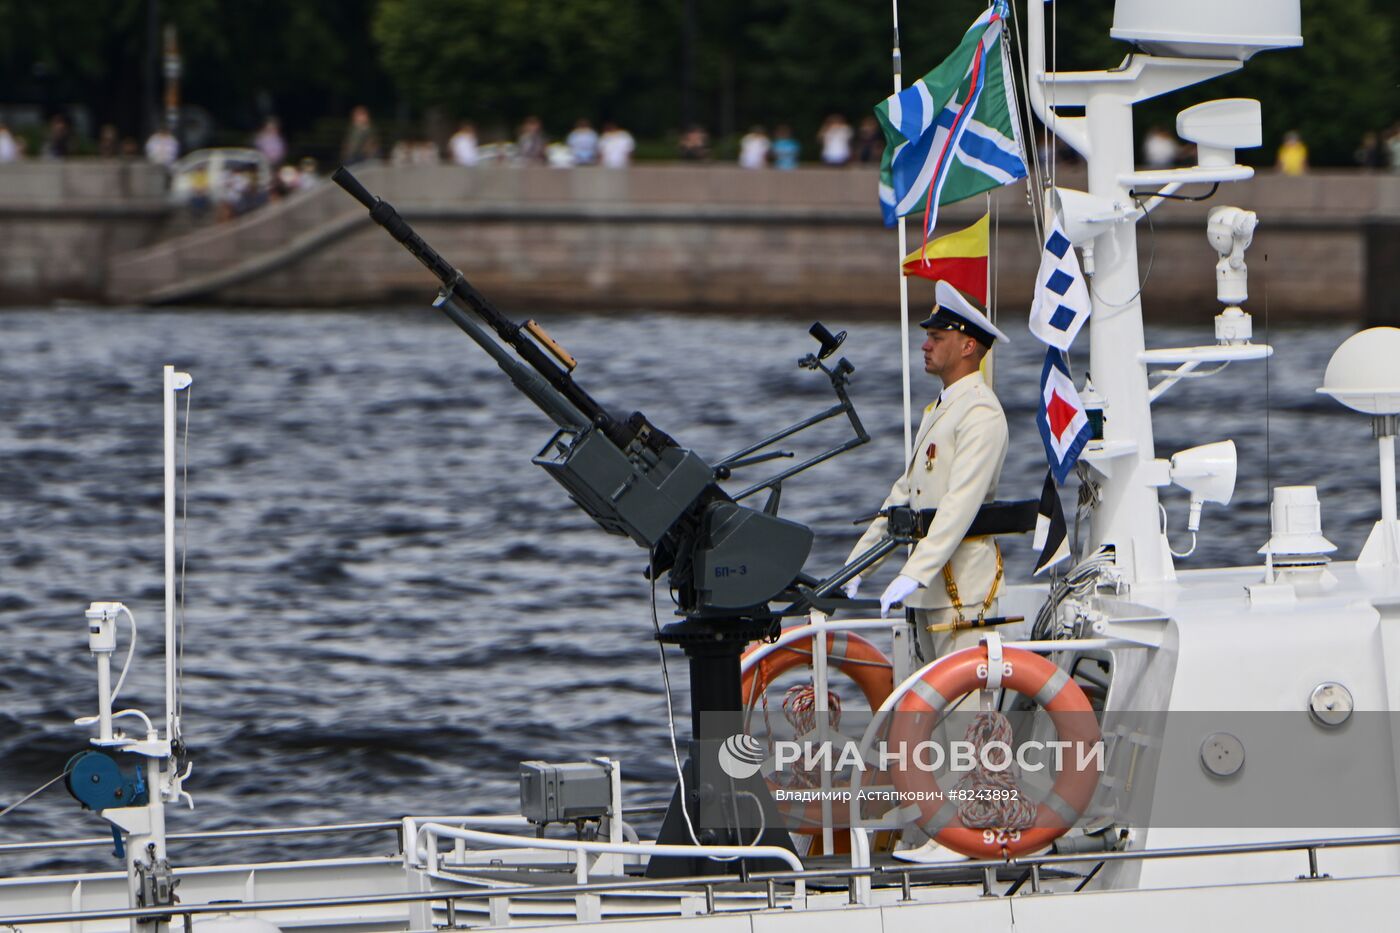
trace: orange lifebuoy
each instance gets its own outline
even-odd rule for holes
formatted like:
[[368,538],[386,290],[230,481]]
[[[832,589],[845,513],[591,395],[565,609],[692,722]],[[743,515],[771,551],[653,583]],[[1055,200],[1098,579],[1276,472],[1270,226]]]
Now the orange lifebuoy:
[[[1077,767],[1061,769],[1048,796],[1037,806],[1033,827],[1016,830],[999,830],[964,826],[957,804],[941,793],[934,772],[916,768],[898,768],[892,773],[896,789],[917,801],[919,827],[947,848],[973,858],[1008,858],[1040,850],[1067,831],[1088,805],[1100,780],[1098,768],[1082,766],[1084,748],[1100,741],[1101,733],[1091,705],[1083,691],[1066,672],[1041,655],[1020,649],[1004,649],[1002,685],[1031,698],[1051,715],[1059,740],[1071,743]],[[911,715],[895,716],[888,739],[891,747],[910,747],[928,738],[917,714],[941,713],[964,695],[987,686],[989,655],[985,645],[952,653],[934,664],[895,707],[897,712]]]
[[[872,711],[877,710],[893,691],[893,666],[888,657],[871,642],[855,633],[835,631],[827,633],[827,650],[829,663],[847,676],[858,686]],[[745,709],[750,708],[778,676],[797,667],[812,664],[811,646],[814,636],[808,636],[767,655],[745,673],[742,682],[742,695]],[[820,835],[822,828],[822,808],[819,802],[804,804],[784,804],[782,808],[789,818],[803,824],[793,831],[807,835]],[[835,849],[837,853],[848,851],[848,841],[838,834]],[[760,650],[759,646],[753,646],[745,655]],[[770,790],[779,787],[770,781]]]
[[[893,690],[893,668],[891,662],[874,644],[855,633],[835,631],[827,633],[827,653],[829,662],[853,681],[860,689],[872,711],[877,710]],[[744,674],[742,682],[742,694],[745,708],[753,705],[771,683],[782,673],[802,665],[811,665],[812,635],[770,653]],[[760,650],[760,646],[753,646],[745,655]]]

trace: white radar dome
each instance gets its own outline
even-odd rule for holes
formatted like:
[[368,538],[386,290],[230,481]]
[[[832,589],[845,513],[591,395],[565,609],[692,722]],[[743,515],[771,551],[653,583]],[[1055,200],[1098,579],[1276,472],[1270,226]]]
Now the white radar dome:
[[1400,368],[1395,364],[1400,358],[1400,327],[1376,327],[1359,332],[1343,342],[1333,354],[1326,370],[1324,384],[1317,391],[1332,397],[1342,404],[1359,412],[1375,415],[1400,414]]
[[1170,0],[1116,0],[1111,36],[1134,44],[1150,54],[1161,56],[1245,61],[1260,51],[1302,46],[1300,0]]

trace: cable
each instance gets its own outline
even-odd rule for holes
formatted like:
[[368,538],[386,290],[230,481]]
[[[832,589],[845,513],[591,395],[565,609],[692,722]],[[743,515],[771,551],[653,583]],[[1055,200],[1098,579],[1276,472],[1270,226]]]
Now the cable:
[[1191,545],[1189,549],[1184,552],[1177,552],[1172,549],[1169,539],[1167,541],[1168,552],[1174,557],[1181,559],[1189,558],[1195,551],[1197,544],[1197,532],[1191,532]]
[[[147,736],[154,734],[156,730],[149,716],[141,710],[132,708],[115,712],[111,715],[113,720],[124,717],[133,717],[141,719],[146,727]],[[96,717],[89,717],[87,721],[96,721]]]
[[1191,545],[1189,549],[1183,553],[1179,553],[1172,549],[1167,530],[1168,519],[1165,507],[1159,501],[1158,506],[1161,519],[1160,527],[1163,538],[1167,545],[1167,549],[1172,556],[1181,559],[1189,558],[1195,551],[1197,544],[1197,532],[1191,531]]
[[35,790],[26,795],[0,811],[0,817],[3,817],[65,777],[70,772],[66,769],[58,775],[45,783]]
[[999,255],[999,201],[994,202],[989,191],[987,196],[992,215],[992,238],[989,261],[989,282],[988,307],[994,325],[999,315],[999,282],[1000,264],[998,259]]
[[[1264,357],[1265,389],[1265,404],[1266,478],[1265,501],[1266,506],[1271,505],[1272,485],[1272,468],[1270,422],[1271,400],[1270,363],[1272,352]],[[1264,344],[1272,347],[1270,336],[1269,297],[1267,268],[1268,256],[1267,251],[1264,255],[1263,293],[1264,309]]]
[[1091,594],[1097,587],[1102,570],[1114,562],[1114,552],[1111,546],[1101,545],[1095,552],[1066,573],[1064,577],[1052,584],[1048,597],[1038,612],[1032,630],[1032,638],[1036,640],[1050,640],[1073,635],[1072,626],[1056,626],[1057,607],[1066,599],[1072,596],[1079,600]]
[[[131,611],[123,604],[118,604],[121,611],[126,615],[131,629],[131,633],[128,650],[121,673],[115,687],[108,700],[108,705],[114,705],[117,698],[123,686],[132,662],[137,640],[137,624]],[[73,721],[77,725],[88,725],[99,721],[99,716],[88,716]]]
[[[648,575],[650,579],[651,595],[650,604],[653,624],[657,639],[658,652],[661,664],[668,722],[669,737],[678,783],[678,800],[691,842],[698,847],[703,845],[698,839],[687,807],[687,795],[683,770],[679,757],[671,687],[667,662],[661,637],[661,632],[655,599],[656,584],[655,549],[653,547]],[[739,856],[723,857],[706,856],[713,861],[735,861]]]
[[[1135,189],[1130,189],[1128,193],[1131,198],[1138,202],[1150,199],[1165,199],[1185,201],[1203,201],[1213,197],[1221,183],[1217,181],[1212,186],[1210,190],[1201,195],[1183,195],[1158,192],[1140,192]],[[1151,212],[1144,209],[1146,214]]]
[[[1053,3],[1051,11],[1051,73],[1058,75],[1058,3]],[[1054,131],[1053,127],[1046,127],[1050,133],[1050,150],[1049,157],[1051,186],[1055,187],[1057,180],[1057,162],[1058,138]],[[1058,113],[1056,109],[1056,102],[1052,99],[1049,110],[1052,122],[1058,120]],[[1049,88],[1053,98],[1058,82],[1049,82]]]
[[[149,716],[141,710],[132,708],[113,712],[111,716],[112,720],[125,717],[138,718],[145,724],[147,736],[155,732],[155,728]],[[91,725],[99,722],[99,717],[94,715],[79,718],[74,720],[74,724],[81,726]]]
[[[1036,145],[1036,121],[1028,106],[1023,109],[1021,99],[1016,90],[1016,68],[1013,67],[1010,84],[1017,123],[1024,117],[1026,134],[1029,144],[1025,149],[1030,159],[1030,172],[1027,181],[1028,201],[1037,242],[1044,243],[1043,229],[1044,225],[1042,192],[1045,186],[1045,174],[1041,161],[1042,147],[1047,145],[1045,135],[1048,131],[1044,123],[1041,124],[1042,144]],[[1015,64],[1019,66],[1021,84],[1027,101],[1031,96],[1030,80],[1027,60],[1027,51],[1020,38],[1019,21],[1015,3],[1011,3],[1011,12],[1013,27],[1009,32],[1014,48],[1013,56]]]
[[[759,845],[767,829],[765,812],[761,801],[758,796],[748,791],[739,791],[734,788],[731,778],[731,790],[732,798],[735,802],[734,813],[736,833],[740,833],[740,821],[738,812],[737,801],[739,797],[747,797],[752,801],[759,816],[759,825],[750,846],[755,846]],[[731,860],[739,857],[734,855]]]
[[122,612],[127,616],[131,629],[131,634],[129,647],[122,671],[114,690],[110,696],[109,703],[113,705],[120,693],[130,667],[133,657],[137,639],[137,626],[134,616],[124,604],[119,604]]
[[[190,414],[192,403],[192,384],[184,389],[186,402],[184,435],[182,445],[182,470],[181,547],[180,575],[177,606],[177,631],[178,645],[175,690],[176,699],[175,722],[179,723],[183,714],[183,668],[185,637],[186,570],[188,553],[188,444],[190,432]],[[166,736],[174,744],[179,736]]]
[[[1146,271],[1141,276],[1138,289],[1135,293],[1122,302],[1111,301],[1103,296],[1097,289],[1096,285],[1097,277],[1091,278],[1089,282],[1089,288],[1094,297],[1110,308],[1121,309],[1127,308],[1140,297],[1150,276],[1154,264],[1156,247],[1155,230],[1151,212],[1144,210],[1144,215],[1148,222],[1150,249]],[[1143,204],[1138,200],[1137,205],[1141,209]]]
[[[678,782],[678,799],[690,839],[695,846],[703,846],[697,836],[688,808],[684,772],[679,757],[671,684],[664,646],[660,639],[661,633],[655,599],[656,591],[655,551],[653,548],[649,570],[651,593],[650,603],[653,626],[657,637],[658,652],[661,664],[667,712],[669,739]],[[746,791],[733,791],[731,779],[731,789],[733,797],[746,796],[752,799],[759,813],[760,822],[759,829],[749,846],[759,846],[766,829],[766,816],[761,802],[756,795]],[[739,860],[742,856],[722,856],[710,855],[707,859],[719,862],[731,862]],[[740,829],[740,823],[736,804],[734,814],[736,834]]]
[[[1011,28],[1002,32],[1008,41],[1003,47],[1003,63],[1010,59],[1010,79],[1007,85],[1010,95],[1016,140],[1029,160],[1029,170],[1027,180],[1027,198],[1032,217],[1032,224],[1038,241],[1043,242],[1043,226],[1041,192],[1044,180],[1040,164],[1040,153],[1036,141],[1035,121],[1028,108],[1023,108],[1017,86],[1018,74],[1028,100],[1030,96],[1029,81],[1025,48],[1020,41],[1018,16],[1014,2],[1010,5],[1011,15]],[[1023,138],[1030,142],[1026,146]]]
[[[1093,478],[1086,464],[1080,462],[1076,467],[1076,473],[1081,482],[1077,493],[1071,544],[1071,554],[1077,559],[1081,559],[1080,536],[1081,525],[1089,511],[1096,507],[1101,502],[1101,487]],[[1058,576],[1052,569],[1052,580]]]

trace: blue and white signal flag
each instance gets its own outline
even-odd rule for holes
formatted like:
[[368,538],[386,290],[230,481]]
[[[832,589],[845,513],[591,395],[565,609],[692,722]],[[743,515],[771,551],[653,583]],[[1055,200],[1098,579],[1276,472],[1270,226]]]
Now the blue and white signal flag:
[[1050,225],[1043,248],[1030,315],[1029,328],[1041,341],[1061,350],[1068,350],[1091,313],[1091,304],[1088,289],[1072,244],[1061,228],[1056,217]]

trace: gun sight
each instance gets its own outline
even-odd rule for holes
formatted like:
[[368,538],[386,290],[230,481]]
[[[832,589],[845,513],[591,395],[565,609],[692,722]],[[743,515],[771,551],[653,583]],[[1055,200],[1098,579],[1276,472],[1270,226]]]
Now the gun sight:
[[842,345],[848,334],[844,330],[834,335],[821,322],[815,322],[809,329],[809,333],[820,342],[821,348],[817,355],[818,359],[824,360],[835,352]]

